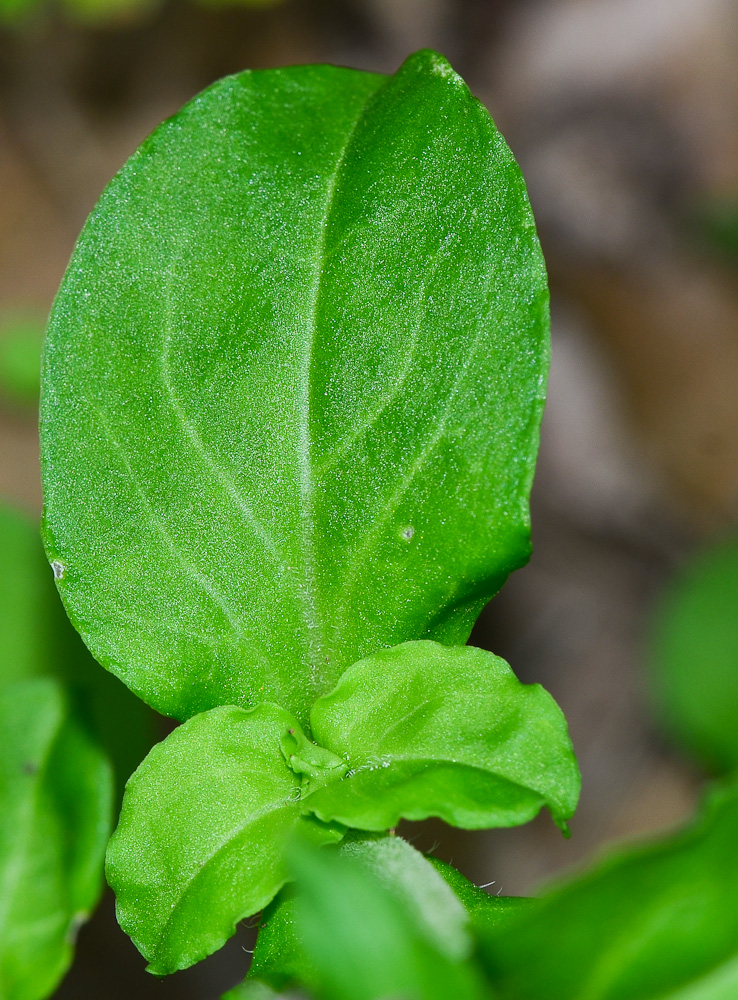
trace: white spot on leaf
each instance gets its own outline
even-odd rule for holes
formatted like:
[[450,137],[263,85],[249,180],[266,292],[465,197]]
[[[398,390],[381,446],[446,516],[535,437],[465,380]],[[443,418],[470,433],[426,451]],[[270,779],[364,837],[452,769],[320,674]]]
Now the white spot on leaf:
[[54,580],[60,580],[64,578],[66,568],[63,562],[59,560],[54,560],[51,562],[51,566],[54,576]]
[[415,533],[415,530],[413,526],[408,526],[401,531],[401,536],[404,540],[408,541],[412,540]]

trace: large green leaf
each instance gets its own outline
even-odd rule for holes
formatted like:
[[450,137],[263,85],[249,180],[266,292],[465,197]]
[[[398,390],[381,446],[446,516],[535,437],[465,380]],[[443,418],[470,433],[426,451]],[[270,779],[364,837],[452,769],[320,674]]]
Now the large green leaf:
[[435,815],[454,825],[469,828],[510,826],[529,821],[545,804],[561,826],[574,813],[581,781],[563,715],[551,697],[538,685],[522,685],[503,660],[484,650],[468,647],[448,647],[420,640],[378,652],[349,667],[332,693],[316,701],[311,714],[312,735],[320,745],[345,757],[350,769],[345,778],[307,796],[303,805],[324,820],[335,820],[360,829],[379,830],[391,828],[402,818],[416,820]]
[[0,929],[0,996],[5,1000],[40,1000],[51,992],[71,962],[76,931],[97,902],[102,885],[102,860],[112,821],[112,778],[110,768],[100,751],[69,714],[62,688],[49,678],[34,678],[6,686],[0,692]]
[[738,785],[712,792],[700,817],[684,831],[648,845],[621,849],[586,873],[550,892],[539,905],[522,912],[520,919],[502,924],[487,942],[486,957],[490,969],[510,1000],[661,1000],[732,1000],[738,988],[738,867],[735,860],[738,841]]
[[286,734],[297,725],[292,715],[268,703],[250,711],[235,707],[220,707],[192,718],[151,751],[127,784],[119,825],[110,841],[107,858],[107,879],[116,893],[118,921],[150,963],[149,970],[161,975],[189,966],[221,947],[234,932],[237,922],[265,907],[288,878],[283,856],[286,839],[298,829],[320,844],[339,840],[343,832],[301,816],[299,805],[300,778],[288,765],[281,748]]
[[68,612],[97,657],[154,707],[182,719],[219,704],[279,703],[305,721],[314,697],[330,691],[346,666],[376,649],[416,637],[463,643],[480,609],[529,552],[528,494],[537,444],[547,362],[547,295],[544,267],[521,174],[491,118],[441,56],[425,51],[412,56],[392,78],[324,66],[241,73],[215,84],[154,132],[109,186],[83,231],[52,313],[41,392],[46,544]]
[[731,540],[705,551],[684,570],[665,595],[655,620],[651,642],[650,675],[658,706],[668,729],[699,759],[716,772],[729,772],[738,768],[738,540]]

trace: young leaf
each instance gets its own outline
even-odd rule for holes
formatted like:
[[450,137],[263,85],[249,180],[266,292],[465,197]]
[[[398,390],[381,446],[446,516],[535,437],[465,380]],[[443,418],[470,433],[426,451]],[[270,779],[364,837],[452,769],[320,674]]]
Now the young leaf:
[[520,918],[499,927],[485,945],[486,961],[505,997],[515,1000],[672,1000],[730,1000],[738,984],[738,868],[734,862],[738,837],[738,784],[713,791],[695,823],[665,840],[617,851],[590,871],[554,889],[535,907],[521,913]]
[[323,66],[240,73],[214,85],[154,132],[108,187],[82,234],[53,310],[45,352],[41,418],[45,493],[45,540],[67,610],[97,658],[158,710],[182,719],[219,704],[281,703],[304,722],[314,698],[331,690],[345,667],[375,649],[416,637],[463,643],[479,611],[529,552],[528,495],[538,438],[547,363],[547,293],[543,261],[520,171],[486,111],[442,57],[426,51],[413,55],[392,78]]
[[296,916],[297,901],[293,882],[284,887],[264,911],[260,921],[257,939],[247,979],[242,986],[243,990],[249,984],[262,986],[281,991],[298,984],[312,992],[317,987],[319,980],[314,967],[305,954],[297,929]]
[[322,746],[345,756],[350,768],[347,777],[304,798],[304,808],[323,818],[366,830],[390,829],[402,818],[416,820],[435,815],[458,827],[475,828],[515,825],[529,821],[546,804],[560,826],[574,813],[581,781],[563,715],[551,697],[538,685],[521,685],[505,662],[489,652],[471,647],[445,647],[429,641],[417,641],[380,651],[347,669],[333,693],[316,701],[310,717],[314,738]]
[[[455,938],[465,922],[462,906],[422,855],[410,861],[410,845],[391,847],[386,840],[380,842],[354,843],[337,852],[300,850],[293,855],[297,900],[295,911],[296,936],[316,973],[317,994],[323,1000],[378,1000],[394,996],[417,1000],[480,1000],[483,994],[475,965],[461,958],[455,945],[437,934],[442,921],[453,927]],[[446,892],[451,903],[449,913],[428,914],[428,904],[435,906]],[[403,862],[409,862],[412,872],[403,871]]]
[[738,539],[704,552],[675,582],[666,596],[656,618],[651,644],[651,682],[666,726],[695,756],[716,772],[729,772],[738,768],[738,629]]
[[[359,837],[352,835],[337,848],[338,857],[349,858],[395,897],[407,912],[407,919],[433,946],[453,960],[461,960],[469,957],[472,945],[467,929],[468,916],[463,905],[443,878],[439,878],[434,869],[435,865],[399,837]],[[306,956],[298,930],[297,899],[292,883],[282,891],[263,914],[248,980],[260,981],[279,991],[297,983],[311,991],[318,990],[320,978],[314,966]]]
[[515,918],[520,912],[536,905],[537,900],[527,897],[499,896],[488,892],[472,883],[451,865],[433,857],[429,857],[428,861],[444,879],[464,906],[470,916],[473,929],[485,934],[496,930]]
[[288,878],[283,859],[285,841],[297,828],[319,844],[340,840],[342,831],[302,817],[299,809],[300,779],[286,762],[280,746],[288,730],[297,726],[292,715],[268,703],[251,711],[226,706],[195,716],[150,752],[128,783],[118,827],[110,841],[107,858],[107,879],[116,893],[118,921],[149,962],[149,971],[163,975],[189,966],[221,947],[234,932],[237,922],[265,907]]
[[111,825],[112,799],[112,775],[105,758],[70,714],[61,687],[49,678],[36,678],[6,686],[0,693],[0,958],[0,995],[6,1000],[40,1000],[51,993],[71,962],[76,931],[96,904],[102,885],[102,860]]

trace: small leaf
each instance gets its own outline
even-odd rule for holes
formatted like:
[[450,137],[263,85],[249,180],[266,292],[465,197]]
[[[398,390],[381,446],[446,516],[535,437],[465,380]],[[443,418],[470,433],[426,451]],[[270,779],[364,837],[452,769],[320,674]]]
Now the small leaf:
[[308,740],[299,728],[294,727],[287,730],[282,740],[281,747],[285,759],[293,772],[301,777],[301,788],[304,795],[317,788],[336,781],[344,775],[348,768],[345,762],[340,757]]
[[468,914],[457,896],[444,879],[440,877],[429,860],[401,837],[393,836],[369,837],[353,835],[338,847],[338,857],[351,859],[401,902],[411,915],[413,923],[435,948],[452,958],[460,960],[471,956],[472,942],[468,932]]
[[666,594],[655,620],[651,642],[650,673],[653,690],[666,726],[698,759],[716,772],[730,772],[738,767],[738,577],[738,540],[733,540],[706,551],[688,566]]
[[[470,957],[472,943],[467,929],[468,917],[463,906],[445,880],[434,872],[435,865],[399,837],[372,837],[350,835],[337,849],[337,856],[350,859],[395,898],[407,912],[407,918],[416,932],[422,934],[432,946],[454,961]],[[319,989],[320,979],[315,967],[307,958],[298,931],[297,901],[294,884],[284,888],[263,914],[248,980],[258,980],[278,990],[297,984],[313,992]]]
[[738,836],[738,784],[715,789],[708,797],[701,814],[690,826],[668,838],[616,851],[589,871],[553,889],[535,906],[491,934],[484,947],[485,960],[504,996],[514,1000],[661,1000],[732,1000],[738,981],[738,870],[735,859]]
[[153,133],[108,187],[82,233],[54,307],[45,348],[41,420],[47,552],[65,571],[57,583],[71,618],[96,657],[151,705],[180,720],[220,704],[279,703],[305,724],[314,698],[331,691],[345,667],[378,648],[416,637],[463,643],[482,607],[529,554],[528,496],[536,452],[548,353],[547,291],[544,265],[520,171],[489,115],[442,57],[426,51],[414,54],[392,78],[325,66],[245,72],[216,83]]
[[285,760],[280,746],[288,729],[298,728],[293,716],[276,706],[266,704],[250,711],[227,705],[194,717],[154,748],[129,781],[118,827],[108,845],[107,878],[116,893],[118,921],[147,959],[152,973],[163,974],[186,968],[221,947],[234,932],[237,922],[265,907],[288,878],[282,857],[286,839],[298,828],[317,843],[336,842],[343,832],[300,816],[300,781]]
[[446,647],[427,641],[409,642],[366,658],[347,669],[333,693],[316,701],[310,717],[315,741],[345,758],[350,769],[346,778],[306,797],[303,806],[320,817],[362,829],[379,830],[393,828],[400,818],[416,820],[435,815],[454,825],[469,828],[511,826],[529,821],[545,804],[561,826],[574,813],[579,791],[579,774],[562,713],[550,696],[538,685],[521,685],[504,660],[475,647]]
[[[468,960],[461,959],[456,945],[438,934],[441,923],[446,922],[456,939],[466,920],[458,901],[427,861],[398,839],[393,846],[387,837],[380,841],[354,842],[337,851],[310,852],[304,849],[294,854],[297,899],[294,911],[296,939],[305,950],[316,977],[316,993],[323,1000],[378,1000],[394,996],[418,1000],[480,1000],[483,994],[477,970],[468,959],[468,945],[463,948]],[[441,897],[449,904],[449,909],[428,913],[428,906],[437,907]]]
[[38,678],[11,684],[0,691],[0,927],[0,995],[5,1000],[40,1000],[51,993],[71,962],[76,931],[95,906],[102,887],[102,860],[111,825],[112,799],[112,774],[104,757],[70,713],[61,686],[50,679]]
[[469,914],[474,930],[486,934],[497,929],[516,917],[519,913],[535,905],[537,901],[527,897],[509,897],[492,894],[473,884],[451,865],[433,857],[427,859],[453,890]]
[[312,993],[318,984],[317,973],[305,954],[298,934],[296,922],[296,900],[294,883],[288,883],[264,911],[260,921],[257,939],[247,979],[244,984],[263,985],[279,992],[298,983]]

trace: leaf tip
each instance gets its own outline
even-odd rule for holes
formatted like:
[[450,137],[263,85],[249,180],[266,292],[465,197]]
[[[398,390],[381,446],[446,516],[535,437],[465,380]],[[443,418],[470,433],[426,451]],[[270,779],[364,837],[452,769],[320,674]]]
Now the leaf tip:
[[567,821],[561,818],[554,816],[554,821],[556,825],[559,829],[565,839],[571,839],[571,831]]
[[422,71],[456,81],[461,80],[446,58],[436,51],[429,48],[424,48],[408,56],[401,68],[416,71]]

